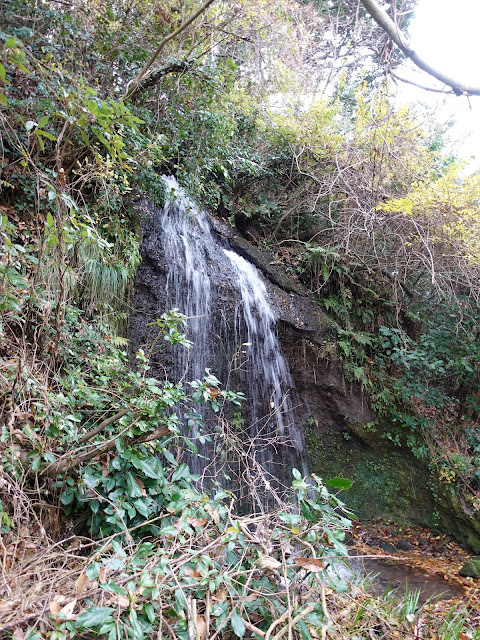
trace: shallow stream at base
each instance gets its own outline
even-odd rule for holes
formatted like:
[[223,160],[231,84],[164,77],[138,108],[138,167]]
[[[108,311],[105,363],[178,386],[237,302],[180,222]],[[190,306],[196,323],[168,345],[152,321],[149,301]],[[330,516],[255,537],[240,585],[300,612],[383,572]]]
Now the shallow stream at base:
[[350,567],[345,566],[341,569],[337,569],[338,573],[347,580],[359,582],[367,578],[369,583],[367,590],[371,593],[379,596],[387,592],[396,590],[399,596],[407,592],[420,591],[419,604],[422,604],[431,598],[442,599],[461,598],[464,594],[463,590],[450,585],[441,577],[434,575],[429,575],[423,572],[402,564],[400,559],[396,561],[356,556],[358,557],[351,557],[348,563]]

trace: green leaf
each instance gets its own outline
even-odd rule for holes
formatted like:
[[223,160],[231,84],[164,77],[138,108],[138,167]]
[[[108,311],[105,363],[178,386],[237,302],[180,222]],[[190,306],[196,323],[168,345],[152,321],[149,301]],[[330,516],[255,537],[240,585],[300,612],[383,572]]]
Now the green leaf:
[[142,515],[146,518],[147,518],[151,515],[151,511],[145,498],[138,498],[132,502],[136,510]]
[[80,132],[81,136],[83,141],[86,146],[90,146],[90,141],[87,135],[83,129],[81,129]]
[[159,530],[160,535],[167,536],[177,536],[179,532],[173,525],[166,525]]
[[218,618],[223,618],[227,612],[228,607],[228,603],[226,602],[217,602],[212,608],[211,615]]
[[304,620],[300,620],[297,624],[298,628],[299,628],[302,639],[303,640],[312,640],[312,638],[309,631],[307,626]]
[[235,610],[232,616],[231,621],[231,625],[233,630],[238,637],[242,638],[245,633],[246,629],[244,622],[242,618],[239,613]]
[[152,456],[145,459],[141,459],[133,455],[131,461],[135,467],[143,472],[146,476],[150,478],[162,480],[164,479],[163,470],[160,462],[157,457]]
[[143,640],[144,636],[144,632],[138,621],[137,612],[133,609],[131,609],[129,619],[130,617],[130,622],[132,626],[133,634],[133,638],[136,640]]
[[0,93],[0,103],[3,104],[7,104],[8,100],[6,96],[2,93]]
[[87,105],[88,110],[94,115],[96,115],[98,111],[98,107],[99,108],[96,102],[92,100],[88,100]]
[[295,489],[304,489],[302,490],[308,489],[308,484],[302,479],[298,480],[294,480],[292,483],[292,487]]
[[322,264],[321,269],[323,277],[326,283],[329,278],[330,274],[330,272],[328,267],[326,264]]
[[40,128],[43,128],[47,123],[48,125],[49,117],[50,116],[46,115],[41,118],[38,124],[39,129]]
[[304,501],[302,501],[300,506],[303,516],[310,522],[312,522],[316,520],[316,515],[312,512]]
[[[128,591],[124,588],[118,585],[111,579],[110,579],[105,583],[103,583],[99,586],[104,590],[113,592],[119,594],[124,595],[128,595]],[[112,565],[110,561],[109,566]]]
[[18,303],[15,298],[9,295],[4,293],[3,295],[3,299],[0,299],[0,310],[7,311],[13,311],[19,313],[21,312],[22,308]]
[[30,287],[27,279],[23,276],[15,269],[11,267],[8,267],[5,274],[6,280],[13,286],[20,289],[24,289]]
[[67,205],[70,208],[75,211],[78,211],[78,207],[77,205],[71,196],[65,193],[61,193],[60,196],[64,201]]
[[297,524],[303,520],[302,516],[298,514],[291,514],[287,513],[285,514],[281,514],[279,515],[279,519],[288,524],[291,525]]
[[328,576],[330,577],[325,578],[325,582],[333,589],[338,593],[347,593],[350,588],[348,583],[342,579],[338,577],[332,576]]
[[326,485],[336,489],[346,490],[350,488],[352,486],[353,482],[353,481],[344,478],[338,477],[334,477],[327,482]]
[[176,482],[181,479],[190,477],[190,470],[187,464],[183,463],[175,470],[175,471],[173,475],[172,476],[172,482]]
[[110,621],[103,625],[98,629],[98,633],[100,636],[105,634],[109,632],[110,630],[116,626],[114,621]]
[[108,567],[113,571],[123,570],[125,566],[125,563],[119,558],[114,558],[116,557],[112,558],[108,561]]
[[6,79],[6,71],[4,65],[0,63],[0,80],[1,78],[4,82]]
[[37,128],[35,132],[35,133],[38,137],[40,135],[50,140],[55,141],[56,141],[56,136],[47,131]]
[[100,569],[100,564],[96,562],[92,562],[87,568],[86,571],[86,575],[88,579],[92,581],[97,579],[99,577]]
[[76,628],[93,628],[113,620],[112,614],[116,611],[110,607],[92,607],[78,616],[76,620]]
[[73,491],[71,487],[69,487],[61,494],[60,499],[62,503],[62,504],[67,505],[71,504],[73,501],[75,496]]
[[319,605],[316,610],[308,614],[305,618],[306,622],[316,627],[323,625],[325,621],[325,618],[321,609]]
[[168,462],[174,466],[178,465],[177,464],[177,462],[175,458],[171,452],[167,449],[163,449],[162,451],[164,455]]
[[198,453],[198,448],[195,444],[194,442],[187,438],[182,439],[187,446],[189,450],[196,454]]
[[176,602],[176,610],[179,612],[187,608],[187,603],[184,595],[181,589],[177,589],[174,593],[175,598]]
[[156,617],[155,612],[153,607],[151,603],[146,603],[144,606],[144,610],[150,623],[154,624]]
[[127,488],[127,493],[129,497],[134,498],[142,497],[142,491],[140,487],[136,481],[134,476],[129,471],[126,476]]
[[42,456],[38,455],[34,457],[31,464],[31,470],[34,474],[35,473],[39,470],[41,462],[41,457]]

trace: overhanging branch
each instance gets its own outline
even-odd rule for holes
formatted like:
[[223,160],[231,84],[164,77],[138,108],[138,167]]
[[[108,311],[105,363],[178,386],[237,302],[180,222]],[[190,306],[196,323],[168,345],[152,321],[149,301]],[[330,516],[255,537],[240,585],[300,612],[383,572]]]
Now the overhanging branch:
[[439,93],[445,95],[452,95],[454,91],[445,89],[431,87],[421,84],[409,79],[403,77],[394,72],[391,72],[390,75],[396,80],[400,82],[414,86],[428,92]]
[[186,73],[192,66],[192,62],[186,61],[180,61],[173,61],[157,69],[142,80],[137,89],[139,93],[156,85],[162,78],[171,73]]
[[416,66],[441,82],[452,89],[457,96],[464,95],[480,95],[480,87],[471,86],[460,82],[432,66],[411,48],[408,41],[405,36],[388,14],[375,0],[360,0],[362,4],[377,24],[382,28],[408,59],[410,59]]
[[130,98],[137,91],[142,80],[148,71],[156,60],[167,43],[176,37],[195,21],[201,14],[205,12],[208,8],[216,0],[206,0],[206,2],[191,16],[181,24],[178,28],[163,39],[148,61],[141,70],[131,84],[127,85],[127,90],[123,98],[125,101]]

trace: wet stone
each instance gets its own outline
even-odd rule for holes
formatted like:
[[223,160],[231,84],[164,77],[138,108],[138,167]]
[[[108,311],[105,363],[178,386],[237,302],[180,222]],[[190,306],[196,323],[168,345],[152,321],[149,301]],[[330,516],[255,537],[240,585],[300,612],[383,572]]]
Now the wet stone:
[[387,553],[398,553],[398,549],[396,546],[389,542],[381,542],[380,547]]
[[408,540],[401,539],[396,541],[396,547],[401,551],[408,551],[412,550],[412,544],[407,541]]
[[459,572],[460,576],[465,577],[480,578],[480,556],[474,556],[465,563]]

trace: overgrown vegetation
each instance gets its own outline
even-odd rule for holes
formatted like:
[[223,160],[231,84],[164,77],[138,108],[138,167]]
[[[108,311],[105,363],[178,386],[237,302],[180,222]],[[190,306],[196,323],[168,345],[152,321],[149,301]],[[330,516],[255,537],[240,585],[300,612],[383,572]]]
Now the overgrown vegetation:
[[[365,43],[384,45],[382,34],[348,3],[216,3],[162,48],[162,55],[130,94],[132,83],[162,41],[199,8],[189,0],[176,4],[75,2],[70,5],[3,0],[0,22],[0,238],[0,508],[2,576],[1,633],[14,638],[181,638],[250,637],[355,638],[360,634],[415,633],[423,613],[408,599],[403,607],[352,592],[337,574],[334,563],[346,552],[342,539],[351,515],[318,478],[315,497],[297,471],[291,503],[272,513],[237,517],[230,493],[218,488],[204,494],[182,459],[183,451],[197,449],[180,424],[198,402],[208,402],[220,413],[225,402],[242,403],[241,395],[223,391],[213,375],[186,384],[156,379],[149,374],[149,351],[129,355],[126,335],[132,279],[139,261],[139,244],[128,200],[143,192],[159,205],[165,197],[161,172],[172,172],[204,203],[237,226],[254,242],[266,242],[295,270],[337,322],[336,349],[348,375],[366,389],[379,416],[390,417],[389,436],[429,461],[443,483],[459,489],[472,510],[478,510],[480,438],[478,431],[478,297],[478,177],[463,178],[458,163],[440,153],[436,132],[423,131],[413,114],[393,109]],[[158,319],[159,336],[185,350],[189,346],[183,314],[174,309]],[[464,612],[456,611],[446,620],[428,620],[441,639],[462,638],[469,628]],[[308,77],[312,86],[329,85],[324,97],[305,105],[299,91]],[[348,486],[338,478],[327,484],[331,492]],[[360,70],[359,57],[370,60],[368,75]],[[352,55],[351,37],[362,56]]]

